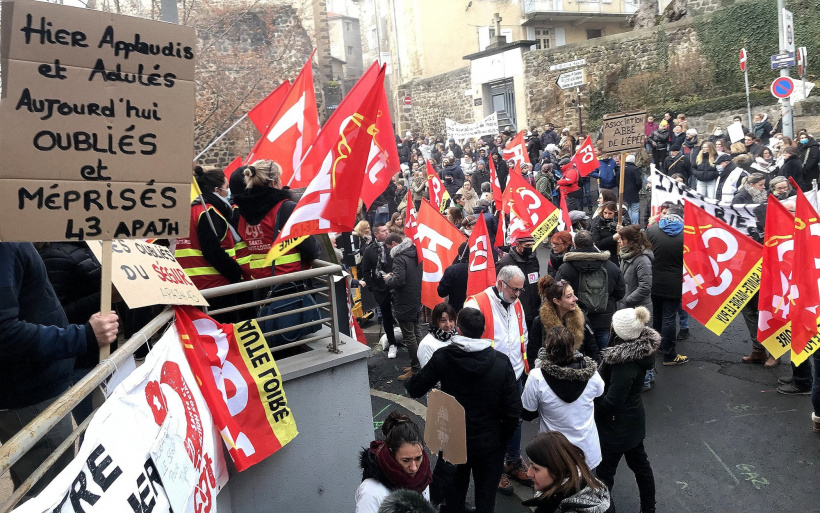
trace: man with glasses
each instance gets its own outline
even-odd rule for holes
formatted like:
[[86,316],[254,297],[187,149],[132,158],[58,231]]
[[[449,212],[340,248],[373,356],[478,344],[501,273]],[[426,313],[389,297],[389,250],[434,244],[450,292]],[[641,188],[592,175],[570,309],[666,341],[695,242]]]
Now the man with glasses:
[[[512,265],[502,266],[500,259],[497,284],[469,298],[464,304],[464,308],[474,308],[480,310],[485,318],[485,328],[481,338],[492,339],[494,349],[504,354],[509,358],[516,378],[519,395],[523,392],[524,374],[530,372],[526,356],[528,330],[520,297],[527,287],[526,277],[519,267]],[[521,427],[519,419],[519,425],[507,446],[504,469],[499,485],[499,493],[510,495],[514,492],[509,478],[531,486],[532,482],[527,475],[527,468],[520,455],[521,439]]]
[[501,269],[509,264],[518,268],[524,274],[525,282],[519,298],[524,312],[526,326],[530,326],[532,322],[538,315],[541,302],[538,293],[538,281],[541,275],[540,264],[535,252],[534,239],[530,236],[519,236],[513,243],[508,253],[499,259],[496,268]]

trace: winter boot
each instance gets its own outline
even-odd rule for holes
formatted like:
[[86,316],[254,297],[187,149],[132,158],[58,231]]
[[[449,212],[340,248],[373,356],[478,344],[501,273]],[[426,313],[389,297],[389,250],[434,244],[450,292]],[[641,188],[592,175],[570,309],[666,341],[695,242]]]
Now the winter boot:
[[765,350],[762,345],[758,344],[753,344],[752,353],[748,356],[742,357],[742,362],[749,364],[764,364],[767,360],[767,355]]

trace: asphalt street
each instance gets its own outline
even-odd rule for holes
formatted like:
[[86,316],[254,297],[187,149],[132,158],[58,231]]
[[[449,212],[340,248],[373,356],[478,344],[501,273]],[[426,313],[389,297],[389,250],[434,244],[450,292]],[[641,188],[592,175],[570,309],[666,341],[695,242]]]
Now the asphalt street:
[[[692,319],[690,339],[679,343],[679,352],[690,357],[690,363],[677,367],[663,367],[659,362],[656,386],[643,396],[647,417],[647,435],[645,446],[655,473],[658,511],[672,513],[708,512],[757,512],[818,511],[817,479],[820,474],[820,434],[812,432],[810,415],[812,410],[809,396],[785,396],[777,392],[777,377],[791,374],[787,361],[773,369],[739,363],[750,348],[748,332],[741,318],[737,318],[719,338]],[[408,413],[423,427],[426,409],[424,400],[410,400],[397,378],[409,363],[409,355],[403,349],[393,361],[378,346],[379,326],[372,323],[365,330],[372,352],[368,362],[373,410],[374,432],[380,433],[381,423],[390,411],[397,409]],[[637,488],[632,474],[622,460],[612,495],[619,512],[639,512]],[[517,484],[513,497],[498,496],[496,512],[529,512],[519,501],[532,495],[531,489]],[[523,444],[537,434],[538,424],[537,420],[523,425]]]

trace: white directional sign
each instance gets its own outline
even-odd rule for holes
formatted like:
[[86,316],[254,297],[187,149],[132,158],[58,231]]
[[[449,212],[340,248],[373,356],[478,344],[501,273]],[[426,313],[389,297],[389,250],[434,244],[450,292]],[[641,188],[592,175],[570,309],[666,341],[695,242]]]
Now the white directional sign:
[[569,89],[579,87],[586,83],[585,76],[585,72],[583,68],[561,74],[556,81],[556,84],[562,89]]
[[586,63],[585,59],[579,59],[570,61],[549,66],[549,71],[554,71],[572,68],[573,67],[582,66]]
[[795,52],[794,25],[794,20],[793,13],[784,8],[782,11],[782,21],[783,31],[781,36],[783,39],[782,46],[787,52]]

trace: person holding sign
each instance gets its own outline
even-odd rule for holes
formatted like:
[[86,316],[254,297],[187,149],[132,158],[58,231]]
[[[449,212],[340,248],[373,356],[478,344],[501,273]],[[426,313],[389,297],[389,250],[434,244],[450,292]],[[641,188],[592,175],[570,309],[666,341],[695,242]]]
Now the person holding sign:
[[[119,325],[117,315],[112,313],[105,316],[96,313],[83,325],[69,324],[64,311],[48,279],[47,271],[33,244],[0,242],[0,364],[4,369],[0,376],[0,442],[5,443],[69,388],[74,359],[85,354],[90,347],[107,347],[116,340]],[[11,478],[16,490],[72,431],[71,416],[65,416],[46,436],[42,438],[11,467]],[[35,496],[72,460],[73,452],[67,451],[26,495]]]

